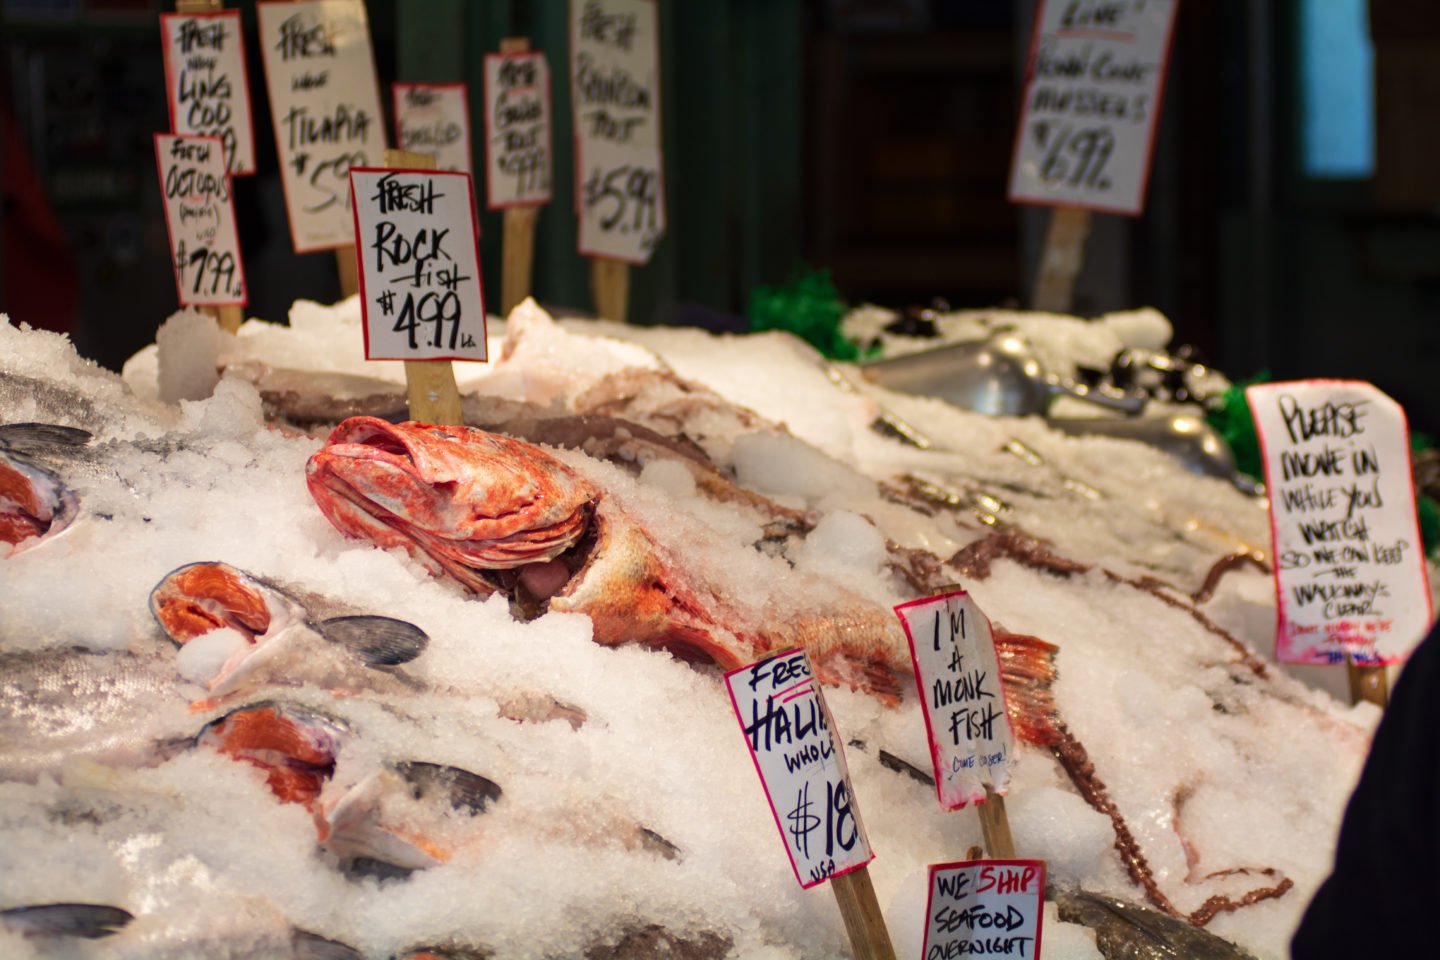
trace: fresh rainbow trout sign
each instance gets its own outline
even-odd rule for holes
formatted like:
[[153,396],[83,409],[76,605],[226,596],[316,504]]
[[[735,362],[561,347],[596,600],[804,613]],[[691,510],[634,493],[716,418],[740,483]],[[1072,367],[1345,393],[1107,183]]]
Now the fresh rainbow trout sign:
[[1260,437],[1269,494],[1277,604],[1277,660],[1298,663],[1343,663],[1348,655],[1358,665],[1382,665],[1402,662],[1430,625],[1431,605],[1415,506],[1406,419],[1400,406],[1368,382],[1339,380],[1310,380],[1254,385],[1245,391]]
[[743,731],[798,883],[807,888],[865,866],[873,857],[853,796],[844,756],[806,653],[794,648],[725,674],[735,711]]
[[965,591],[956,591],[895,606],[909,642],[930,745],[938,799],[944,809],[954,810],[985,799],[987,785],[997,793],[1004,794],[1015,759],[1014,735],[1008,718],[991,629],[988,620]]

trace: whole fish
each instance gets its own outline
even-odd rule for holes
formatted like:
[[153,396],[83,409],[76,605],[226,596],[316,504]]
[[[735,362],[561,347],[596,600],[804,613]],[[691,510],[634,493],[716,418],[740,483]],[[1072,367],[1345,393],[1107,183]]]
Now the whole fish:
[[1105,960],[1255,960],[1253,955],[1232,943],[1191,923],[1138,903],[1079,889],[1057,889],[1048,891],[1049,898],[1056,902],[1061,920],[1089,927],[1095,932],[1097,946]]
[[361,417],[343,422],[307,464],[307,484],[318,506],[341,532],[386,547],[402,547],[435,574],[450,576],[477,594],[529,595],[556,611],[585,613],[593,621],[595,641],[607,645],[638,643],[667,650],[681,659],[735,668],[776,650],[799,645],[808,648],[822,679],[852,684],[894,701],[911,661],[889,612],[829,585],[835,602],[813,616],[798,617],[787,611],[745,608],[685,555],[686,544],[667,545],[617,501],[554,456],[531,444],[468,427],[389,422]]

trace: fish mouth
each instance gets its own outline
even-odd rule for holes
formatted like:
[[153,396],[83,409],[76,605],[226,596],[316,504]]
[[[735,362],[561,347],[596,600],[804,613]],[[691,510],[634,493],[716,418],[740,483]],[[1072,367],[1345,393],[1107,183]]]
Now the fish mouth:
[[549,587],[535,572],[573,549],[591,527],[598,493],[560,462],[530,444],[466,427],[440,427],[415,423],[393,424],[373,418],[357,417],[342,423],[307,465],[307,483],[320,509],[342,533],[388,547],[401,546],[436,575],[448,575],[482,597],[498,591],[513,597],[519,572],[532,567],[526,579],[543,594],[557,592],[564,584],[553,582],[560,569],[551,566]]
[[11,554],[32,546],[34,542],[57,534],[70,525],[78,514],[78,502],[72,492],[52,473],[19,456],[0,450],[0,547],[8,545]]

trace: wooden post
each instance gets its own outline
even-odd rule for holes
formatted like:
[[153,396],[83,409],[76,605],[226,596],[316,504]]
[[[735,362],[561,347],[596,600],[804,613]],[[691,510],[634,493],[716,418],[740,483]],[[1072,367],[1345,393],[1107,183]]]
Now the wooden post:
[[[504,229],[502,255],[501,311],[505,315],[532,293],[532,283],[535,228],[539,209],[537,205],[506,207],[503,215]],[[515,54],[527,52],[530,48],[528,39],[523,37],[509,37],[501,40],[500,49],[501,54]]]
[[599,257],[591,259],[591,278],[592,294],[597,315],[601,318],[623,323],[628,321],[629,264],[622,261]]
[[[232,335],[236,333],[243,322],[243,308],[238,305],[223,305],[219,306],[204,306],[195,308],[214,318],[221,330]],[[181,14],[213,12],[223,9],[223,0],[176,0],[176,12]]]
[[990,858],[999,859],[1013,859],[1016,855],[1003,797],[995,792],[986,784],[986,802],[976,805],[976,810],[980,820],[986,850]]
[[1091,229],[1091,214],[1088,210],[1071,207],[1054,207],[1048,227],[1032,304],[1033,309],[1058,313],[1069,313],[1073,308],[1074,286],[1083,263],[1085,242]]
[[896,956],[866,866],[862,866],[841,876],[832,877],[829,882],[841,912],[856,960],[895,960]]
[[1348,654],[1346,660],[1350,694],[1354,704],[1364,701],[1372,702],[1383,709],[1388,705],[1388,668],[1384,666],[1357,665]]
[[[404,362],[406,376],[409,413],[412,420],[440,424],[458,424],[462,422],[461,405],[452,360],[408,360]],[[435,155],[399,150],[385,150],[383,166],[433,170],[436,164]],[[356,265],[359,237],[349,249],[351,265]],[[337,257],[344,250],[337,250]]]

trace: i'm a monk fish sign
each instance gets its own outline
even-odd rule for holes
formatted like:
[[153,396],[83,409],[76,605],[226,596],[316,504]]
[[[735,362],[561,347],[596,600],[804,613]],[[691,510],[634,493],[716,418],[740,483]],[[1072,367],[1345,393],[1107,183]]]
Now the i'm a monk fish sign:
[[1368,382],[1339,380],[1308,380],[1250,386],[1246,392],[1260,438],[1270,502],[1274,566],[1277,595],[1277,660],[1298,663],[1342,663],[1348,657],[1362,666],[1401,663],[1430,625],[1432,610],[1416,511],[1405,414],[1398,404]]
[[1007,713],[993,637],[988,620],[966,592],[960,590],[895,606],[909,642],[931,750],[938,800],[944,809],[953,810],[986,798],[987,784],[995,793],[1004,794],[1015,759],[1014,737]]

